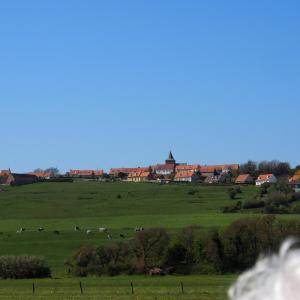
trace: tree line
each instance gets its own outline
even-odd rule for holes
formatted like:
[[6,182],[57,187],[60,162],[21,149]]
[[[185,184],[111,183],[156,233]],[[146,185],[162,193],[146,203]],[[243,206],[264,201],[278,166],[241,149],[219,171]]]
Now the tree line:
[[267,161],[262,161],[258,163],[254,161],[250,160],[249,161],[245,163],[240,165],[239,173],[242,174],[249,174],[255,178],[259,176],[257,175],[264,174],[273,174],[278,177],[283,176],[290,176],[294,174],[295,172],[300,171],[300,166],[296,166],[295,168],[292,168],[288,162],[282,162],[277,160]]
[[79,276],[100,275],[141,274],[153,274],[153,270],[160,274],[219,274],[240,272],[252,266],[260,254],[276,251],[282,241],[289,236],[300,237],[300,221],[296,220],[290,221],[278,220],[272,215],[241,219],[224,228],[204,229],[198,226],[193,226],[185,228],[176,233],[170,233],[161,228],[154,228],[139,232],[130,241],[98,246],[82,246],[75,255],[65,262],[70,273]]

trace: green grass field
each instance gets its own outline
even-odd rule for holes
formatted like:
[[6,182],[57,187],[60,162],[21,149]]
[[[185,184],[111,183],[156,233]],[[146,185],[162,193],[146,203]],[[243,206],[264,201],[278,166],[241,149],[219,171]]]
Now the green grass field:
[[[221,208],[234,202],[228,198],[226,186],[169,185],[121,183],[75,182],[73,183],[45,183],[16,187],[1,187],[0,198],[0,255],[7,254],[24,254],[41,255],[46,257],[53,272],[53,276],[60,279],[39,281],[40,288],[35,298],[41,293],[42,299],[55,299],[55,295],[42,296],[45,290],[53,290],[57,293],[66,293],[65,298],[60,295],[58,299],[75,299],[82,296],[72,286],[78,284],[79,279],[67,278],[64,262],[70,256],[82,245],[98,245],[111,242],[107,238],[106,234],[97,232],[99,227],[105,227],[109,228],[114,241],[121,241],[120,233],[124,234],[128,239],[134,235],[134,227],[138,226],[149,227],[163,227],[169,230],[177,230],[183,227],[196,224],[204,227],[219,226],[224,226],[247,214],[221,214]],[[166,277],[162,279],[148,278],[134,278],[141,287],[134,296],[128,294],[128,283],[132,277],[123,277],[99,279],[91,278],[85,279],[87,288],[85,299],[96,299],[101,293],[106,297],[112,299],[138,299],[153,298],[169,299],[173,298],[188,299],[225,299],[225,292],[232,278],[223,276],[213,278],[202,276],[195,277],[189,276],[183,278],[191,287],[190,292],[185,295],[178,294],[178,282],[182,279],[175,277]],[[10,287],[16,295],[13,299],[30,299],[30,289],[27,281],[0,281],[0,288],[1,299],[5,299]],[[251,200],[256,192],[256,188],[252,186],[244,186],[239,196],[241,201]],[[24,288],[28,294],[28,298],[18,295]],[[25,227],[26,231],[21,234],[15,233],[20,227]],[[75,225],[79,226],[82,230],[78,232],[73,231]],[[45,232],[38,232],[37,227],[45,227]],[[87,229],[93,230],[90,235],[85,234]],[[156,287],[153,291],[148,289],[148,285]],[[60,230],[60,235],[55,234],[53,230]],[[106,288],[100,287],[102,282]]]
[[[110,229],[114,241],[120,240],[120,232],[128,238],[133,237],[135,226],[152,227],[164,227],[172,231],[195,223],[204,227],[226,225],[241,216],[237,214],[224,214],[220,212],[221,207],[232,203],[227,194],[228,187],[214,186],[170,185],[119,183],[75,182],[73,183],[45,183],[16,187],[4,187],[4,191],[0,192],[0,254],[19,254],[23,253],[45,256],[48,260],[55,276],[65,276],[64,260],[69,257],[82,245],[90,244],[95,245],[109,242],[105,233],[98,233],[98,227],[106,227]],[[255,187],[244,187],[241,196],[242,200],[251,199],[255,191]],[[21,227],[25,227],[26,231],[20,235],[15,232]],[[37,232],[37,227],[45,227],[45,232]],[[82,230],[78,232],[73,231],[75,225],[79,226]],[[86,235],[87,228],[93,230],[92,234]],[[193,195],[188,194],[192,189],[198,191]],[[60,235],[53,234],[53,230],[60,230]]]
[[[100,299],[123,300],[150,299],[177,299],[190,300],[194,299],[205,300],[225,300],[228,287],[235,278],[232,276],[177,276],[157,277],[135,276],[119,276],[117,277],[85,278],[81,279],[77,278],[51,279],[36,280],[0,281],[0,299],[21,300],[29,300],[38,299],[49,300],[60,299],[64,300],[83,299],[93,300]],[[82,295],[79,285],[80,280],[82,283],[83,294]],[[35,285],[35,293],[33,296],[32,287],[33,282]],[[133,284],[133,290],[134,294],[132,294],[131,281]],[[181,287],[181,281],[183,285],[183,294]]]

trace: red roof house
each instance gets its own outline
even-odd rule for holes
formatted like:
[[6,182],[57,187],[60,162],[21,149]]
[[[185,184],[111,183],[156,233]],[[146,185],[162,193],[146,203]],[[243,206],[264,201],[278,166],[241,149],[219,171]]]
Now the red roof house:
[[253,177],[249,174],[243,174],[239,175],[236,179],[235,183],[238,184],[250,184],[254,183],[254,181]]

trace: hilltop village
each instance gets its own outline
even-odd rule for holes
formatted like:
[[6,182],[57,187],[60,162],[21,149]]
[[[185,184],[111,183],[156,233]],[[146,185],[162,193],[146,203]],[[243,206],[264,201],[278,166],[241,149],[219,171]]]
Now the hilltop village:
[[[64,174],[59,174],[50,170],[46,171],[40,170],[22,174],[12,172],[10,169],[0,171],[0,185],[19,185],[35,183],[43,181],[62,181],[85,180],[112,181],[134,182],[137,183],[141,182],[158,183],[162,184],[166,183],[194,183],[217,184],[244,184],[261,186],[265,183],[275,183],[279,180],[274,173],[263,173],[255,175],[248,173],[244,173],[240,164],[235,163],[231,164],[211,165],[206,165],[182,163],[177,163],[171,151],[163,164],[158,164],[145,167],[137,167],[131,168],[127,167],[115,168],[111,168],[109,173],[105,173],[103,169],[93,170],[72,169]],[[296,191],[300,191],[300,170],[296,170],[295,174],[283,174],[289,175],[288,180],[289,185]]]

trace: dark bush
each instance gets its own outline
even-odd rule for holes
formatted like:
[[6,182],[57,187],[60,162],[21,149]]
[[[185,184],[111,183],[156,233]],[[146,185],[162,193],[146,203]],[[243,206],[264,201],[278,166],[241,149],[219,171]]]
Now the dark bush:
[[155,267],[159,267],[163,264],[163,260],[169,244],[170,238],[166,231],[160,228],[154,228],[138,232],[135,236],[130,245],[134,255],[135,266],[139,273],[145,273],[151,268]]
[[41,257],[30,256],[26,255],[16,256],[9,255],[7,256],[0,256],[0,278],[5,279],[15,279],[38,278],[44,278],[51,277],[51,271],[45,259]]
[[190,195],[195,195],[198,191],[196,189],[192,189],[188,191],[187,194]]
[[107,246],[91,247],[81,247],[79,250],[71,259],[67,264],[74,275],[79,276],[97,275],[99,276],[103,275],[107,275],[111,276],[130,273],[132,268],[130,264],[131,257],[129,251],[127,243],[120,243]]
[[235,187],[235,191],[238,193],[242,193],[241,187],[240,186],[236,186],[238,187]]
[[273,193],[268,194],[267,199],[267,203],[272,204],[276,206],[282,205],[287,206],[289,205],[289,201],[287,195],[282,193],[278,191],[271,192]]
[[242,209],[252,209],[261,208],[265,206],[265,202],[261,200],[262,201],[258,201],[254,200],[252,201],[248,201],[244,203],[242,207],[244,208]]
[[235,188],[231,188],[229,189],[228,190],[228,194],[230,199],[235,199],[235,198],[237,194],[237,192]]
[[300,192],[294,192],[292,195],[292,201],[296,201],[300,200]]
[[234,213],[240,211],[242,207],[242,202],[240,201],[236,202],[238,203],[228,206],[224,207],[222,210],[223,213]]
[[169,247],[166,252],[163,265],[166,267],[170,267],[174,268],[174,272],[178,273],[182,273],[184,274],[189,272],[186,270],[187,260],[187,250],[180,242],[176,242]]
[[273,250],[274,240],[273,230],[272,230],[275,218],[272,216],[266,216],[261,218],[245,218],[234,222],[221,233],[221,237],[223,248],[223,261],[222,259],[223,266],[222,268],[223,272],[239,272],[251,267],[262,252],[266,253],[268,251]]
[[293,210],[289,208],[284,205],[280,205],[278,206],[271,203],[272,204],[268,204],[264,207],[264,211],[263,212],[267,214],[288,214],[292,212]]

